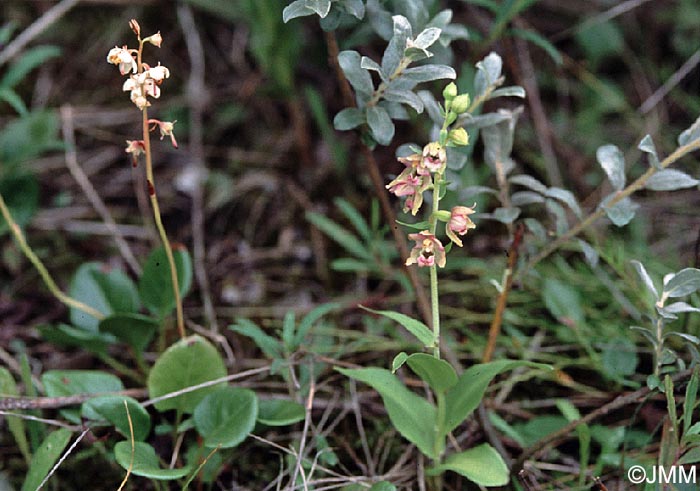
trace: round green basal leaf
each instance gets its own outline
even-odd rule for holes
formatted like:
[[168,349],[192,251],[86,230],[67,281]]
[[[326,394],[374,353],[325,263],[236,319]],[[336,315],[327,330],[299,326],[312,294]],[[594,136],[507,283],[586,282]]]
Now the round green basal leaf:
[[[140,304],[135,285],[125,273],[117,269],[107,270],[105,266],[96,262],[89,262],[81,265],[75,273],[71,281],[69,292],[70,296],[94,308],[105,315],[109,315],[118,312],[135,312],[139,310]],[[99,320],[76,308],[70,308],[70,315],[71,323],[76,326],[94,332],[98,330]]]
[[151,342],[159,326],[159,322],[150,317],[135,313],[119,313],[110,316],[99,322],[99,330],[113,335],[120,340],[130,345],[138,352],[143,352]]
[[129,422],[130,417],[133,428],[133,436],[135,440],[143,442],[150,432],[151,424],[149,413],[135,399],[125,396],[100,396],[84,402],[81,408],[82,416],[87,419],[98,421],[106,421],[112,424],[123,435],[128,438],[131,438],[131,434]]
[[153,447],[146,443],[142,442],[134,442],[133,457],[133,467],[132,464],[132,446],[131,441],[120,441],[115,445],[114,452],[115,457],[120,466],[125,469],[131,468],[132,474],[157,480],[171,480],[183,478],[193,469],[190,466],[176,469],[164,469],[160,467],[159,459]]
[[[41,378],[47,397],[61,397],[82,394],[102,394],[121,391],[124,387],[120,379],[113,375],[99,371],[81,370],[51,370],[44,373]],[[79,409],[63,409],[60,412],[63,417],[76,424],[80,424]]]
[[258,401],[258,412],[257,421],[268,426],[283,426],[292,424],[304,420],[305,416],[305,410],[304,406],[293,401],[278,399],[266,399]]
[[258,405],[257,398],[254,392],[248,389],[225,387],[209,394],[196,406],[194,413],[194,419],[195,427],[200,435],[204,438],[204,445],[208,447],[216,447],[231,448],[240,444],[253,429],[258,415]]
[[443,463],[425,473],[429,475],[433,475],[440,474],[446,470],[451,470],[482,486],[502,486],[507,484],[509,480],[509,471],[507,466],[500,455],[494,448],[487,444],[483,444],[468,450],[448,456]]
[[[175,302],[169,265],[164,248],[160,247],[152,251],[147,260],[138,284],[138,290],[141,300],[148,310],[160,317],[166,317],[175,307]],[[189,290],[192,282],[193,271],[191,258],[187,250],[183,246],[172,248],[177,272],[180,296],[184,297]]]
[[[214,346],[202,337],[196,335],[182,339],[167,349],[158,359],[149,374],[147,385],[151,399],[226,376],[226,370],[223,359]],[[225,383],[222,382],[213,386],[206,387],[155,403],[155,407],[160,411],[173,409],[186,413],[191,413],[204,397]]]

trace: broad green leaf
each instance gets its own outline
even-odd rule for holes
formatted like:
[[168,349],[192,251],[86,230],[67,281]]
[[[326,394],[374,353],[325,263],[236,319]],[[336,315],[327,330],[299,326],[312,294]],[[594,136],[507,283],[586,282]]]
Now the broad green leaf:
[[[132,441],[119,441],[114,448],[114,453],[116,460],[121,467],[125,469],[131,468],[131,472],[135,475],[157,480],[173,480],[183,478],[193,469],[189,466],[175,469],[162,468],[154,448],[150,445],[144,442],[134,442],[134,451],[132,455]],[[133,467],[132,464],[132,457],[133,455]]]
[[81,411],[83,417],[90,420],[97,421],[103,420],[113,425],[121,434],[127,438],[131,438],[131,432],[129,422],[129,418],[131,419],[134,439],[138,441],[144,441],[150,432],[151,426],[150,416],[146,410],[134,399],[130,397],[114,395],[112,396],[99,396],[89,400],[82,404]]
[[[35,177],[29,174],[18,174],[2,177],[2,166],[0,166],[0,192],[3,196],[12,216],[20,227],[27,225],[35,213],[38,206],[39,194],[39,187]],[[2,216],[0,216],[0,236],[9,231],[9,227]],[[0,155],[3,151],[0,147]]]
[[116,392],[124,389],[123,385],[119,378],[112,374],[96,370],[47,370],[41,377],[47,397],[59,397],[83,394],[96,394],[112,392]]
[[338,58],[339,65],[343,71],[345,76],[357,93],[368,95],[374,91],[374,86],[369,72],[361,67],[361,57],[359,53],[355,51],[347,50],[339,53]]
[[[18,448],[27,462],[30,460],[31,454],[25,431],[24,421],[21,418],[9,415],[4,416],[10,431],[13,436]],[[10,371],[4,367],[0,367],[0,397],[4,397],[8,396],[13,397],[19,395],[16,383]]]
[[304,406],[296,402],[282,399],[262,399],[258,401],[258,410],[257,421],[268,426],[283,426],[290,425],[305,419],[306,412]]
[[457,384],[448,390],[446,397],[446,417],[444,434],[438,437],[442,438],[464,421],[480,403],[488,385],[494,377],[503,372],[522,366],[527,366],[542,369],[552,369],[548,366],[524,361],[501,360],[483,364],[479,364],[471,367],[459,376]]
[[296,0],[284,8],[283,13],[283,22],[286,23],[290,20],[299,17],[311,15],[315,12],[306,6],[306,0]]
[[374,138],[378,143],[385,146],[390,144],[393,138],[395,131],[394,125],[388,113],[383,107],[377,106],[372,106],[367,109],[367,122]]
[[384,52],[381,63],[382,71],[390,78],[394,75],[402,60],[408,39],[412,37],[412,28],[407,18],[400,15],[396,15],[392,17],[393,25],[393,33],[388,45]]
[[476,64],[477,72],[474,79],[474,99],[484,94],[489,87],[497,83],[501,76],[502,66],[502,59],[497,53],[492,52]]
[[138,352],[143,352],[149,345],[159,327],[159,322],[151,317],[136,313],[116,313],[100,321],[98,331],[111,334],[120,340],[130,345]]
[[662,170],[655,146],[652,139],[650,135],[646,135],[640,142],[638,146],[638,149],[648,154],[649,164],[654,168],[658,170]]
[[607,175],[610,182],[615,190],[621,190],[625,185],[626,180],[625,175],[625,167],[624,156],[618,147],[614,145],[605,145],[597,148],[596,156],[599,163]]
[[[89,262],[81,265],[72,277],[69,292],[72,297],[92,307],[107,316],[114,313],[132,313],[138,311],[140,305],[137,291],[135,285],[127,275],[118,269],[110,269],[98,262]],[[71,323],[76,326],[92,332],[98,332],[99,320],[76,308],[70,308],[70,315]]]
[[351,107],[353,108],[346,108],[337,113],[333,121],[334,128],[339,131],[344,131],[353,129],[365,123],[365,115],[363,111],[357,108]]
[[[49,370],[44,373],[41,378],[47,397],[60,397],[84,394],[102,394],[121,391],[124,387],[120,379],[110,373],[94,370]],[[61,414],[68,420],[76,424],[80,424],[79,409],[62,409]]]
[[44,479],[57,461],[68,444],[72,433],[64,427],[48,434],[36,450],[33,456],[24,482],[20,491],[36,491]]
[[681,171],[673,169],[662,169],[651,176],[646,180],[645,188],[654,191],[669,191],[697,186],[700,181]]
[[55,46],[35,46],[25,51],[9,68],[0,81],[0,87],[5,88],[13,88],[23,80],[29,72],[45,63],[52,58],[57,57],[61,55],[61,49]]
[[548,277],[545,281],[542,290],[542,296],[546,307],[554,318],[561,321],[570,321],[576,324],[579,324],[584,321],[584,316],[582,304],[580,296],[577,290],[565,283],[557,279]]
[[372,257],[372,254],[360,240],[348,230],[334,222],[322,214],[314,212],[307,212],[305,216],[307,220],[333,240],[343,247],[347,252],[361,259],[367,259]]
[[681,133],[678,138],[678,142],[679,146],[684,146],[694,142],[700,138],[700,116],[692,125]]
[[[146,308],[154,314],[162,318],[170,314],[175,307],[175,301],[172,284],[171,273],[166,253],[164,248],[160,247],[151,252],[148,257],[138,284],[138,290],[141,300]],[[173,247],[172,251],[176,268],[180,297],[184,298],[191,286],[193,274],[192,262],[189,252],[183,246]]]
[[379,311],[360,306],[363,309],[376,314],[384,316],[397,322],[407,329],[412,334],[426,347],[435,347],[435,335],[430,329],[430,328],[420,321],[404,314],[392,311]]
[[[158,359],[149,374],[147,385],[150,397],[155,398],[226,376],[226,369],[222,357],[213,345],[202,337],[195,335],[183,339],[169,347]],[[225,384],[222,382],[215,385],[202,388],[171,398],[156,402],[155,407],[160,411],[175,409],[184,413],[191,413],[203,398]]]
[[230,329],[253,340],[257,346],[261,349],[266,356],[271,359],[282,359],[282,346],[279,340],[267,334],[258,326],[250,320],[243,318],[237,318],[235,324],[229,326]]
[[431,355],[423,353],[416,353],[409,356],[405,361],[411,369],[437,393],[445,392],[457,383],[458,380],[457,375],[451,365],[444,360],[438,359]]
[[435,438],[436,408],[431,403],[410,391],[393,375],[387,370],[379,368],[344,369],[336,367],[336,370],[346,376],[367,384],[374,388],[381,396],[390,419],[392,423],[402,436],[418,447],[421,452],[432,458],[436,458]]
[[601,205],[606,213],[607,216],[613,224],[619,227],[627,225],[634,217],[639,206],[639,205],[635,203],[627,196],[612,206],[607,206],[606,202],[613,198],[614,194],[608,197]]
[[427,471],[428,475],[440,474],[447,470],[453,471],[482,486],[505,486],[509,481],[509,470],[499,453],[494,448],[487,444],[482,444],[478,446],[462,452],[450,455],[445,459],[443,463]]
[[677,273],[664,284],[663,291],[663,296],[674,298],[688,295],[700,289],[700,270],[695,268],[685,268]]
[[635,269],[638,275],[644,284],[647,289],[653,296],[655,300],[659,300],[659,295],[654,284],[645,267],[641,262],[636,260],[632,260],[631,263]]
[[198,432],[204,439],[204,445],[208,447],[215,447],[232,448],[240,444],[254,428],[258,413],[257,396],[252,390],[232,387],[223,387],[207,395],[197,406],[194,411],[194,425]]

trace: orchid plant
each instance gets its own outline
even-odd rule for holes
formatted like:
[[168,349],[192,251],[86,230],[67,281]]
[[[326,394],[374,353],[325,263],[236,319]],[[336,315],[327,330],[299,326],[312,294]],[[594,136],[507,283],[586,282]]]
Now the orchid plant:
[[107,55],[108,63],[117,65],[121,76],[128,75],[128,78],[124,81],[122,89],[130,93],[130,99],[142,114],[142,140],[127,140],[126,153],[131,155],[133,165],[137,166],[139,156],[143,154],[145,159],[148,192],[153,211],[154,220],[167,257],[176,309],[178,331],[181,338],[185,338],[184,318],[176,265],[171,245],[162,222],[153,171],[150,132],[156,128],[160,130],[160,138],[169,137],[174,148],[178,147],[173,131],[175,122],[162,121],[148,118],[148,109],[151,105],[149,98],[158,99],[162,93],[160,87],[165,79],[170,77],[170,70],[159,63],[154,67],[142,61],[143,49],[147,43],[160,48],[163,40],[160,31],[142,39],[140,26],[134,18],[128,24],[138,40],[138,49],[130,49],[126,46],[112,48]]

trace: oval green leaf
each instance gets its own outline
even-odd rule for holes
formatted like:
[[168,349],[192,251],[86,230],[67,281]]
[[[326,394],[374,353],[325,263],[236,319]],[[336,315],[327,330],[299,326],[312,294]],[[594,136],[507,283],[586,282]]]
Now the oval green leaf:
[[410,368],[436,392],[444,392],[456,384],[458,380],[457,375],[451,365],[445,361],[424,353],[416,353],[409,356],[406,361]]
[[[202,337],[196,335],[185,338],[169,347],[158,359],[149,374],[147,386],[149,391],[150,397],[155,398],[226,376],[226,370],[223,359],[214,346]],[[155,406],[160,412],[173,409],[186,413],[191,413],[204,397],[225,383],[221,382],[215,385],[198,389],[181,395],[156,402]]]
[[125,396],[100,396],[84,402],[81,408],[82,416],[87,419],[98,421],[102,420],[110,423],[123,435],[128,438],[131,438],[131,432],[129,422],[130,417],[133,428],[133,436],[135,440],[143,442],[150,432],[151,424],[149,413],[135,399]]
[[132,445],[131,441],[120,441],[115,445],[114,452],[115,457],[120,466],[125,469],[131,468],[131,472],[135,475],[157,480],[171,480],[183,478],[192,470],[190,466],[176,469],[164,469],[160,467],[159,459],[153,447],[146,443],[142,442],[134,442],[133,457],[133,467],[132,464]]
[[[70,296],[94,308],[105,315],[109,315],[118,312],[137,312],[140,306],[138,295],[135,285],[125,273],[116,269],[109,270],[102,264],[95,262],[89,262],[81,265],[75,273],[70,284]],[[70,308],[70,315],[71,323],[76,326],[94,332],[98,330],[99,320],[76,308]]]
[[130,345],[138,352],[143,352],[151,342],[159,326],[159,322],[150,317],[135,313],[118,313],[110,316],[99,322],[99,330],[113,335],[120,340]]
[[208,447],[215,447],[232,448],[241,443],[253,429],[257,418],[258,411],[257,398],[254,392],[248,389],[225,387],[209,394],[196,406],[194,413],[194,424],[198,432],[204,439],[204,445]]
[[336,367],[336,370],[346,376],[367,384],[376,390],[381,396],[390,419],[396,429],[408,440],[416,445],[420,451],[431,458],[437,458],[435,445],[436,409],[431,403],[410,391],[401,383],[397,377],[387,370],[379,368],[344,369]]
[[412,334],[426,347],[435,347],[435,340],[434,333],[422,322],[400,313],[392,311],[381,311],[370,309],[360,305],[361,308],[372,313],[384,316],[397,322],[407,329]]
[[450,470],[459,474],[479,485],[484,486],[502,486],[507,484],[509,480],[509,471],[505,463],[500,455],[494,448],[487,444],[483,444],[468,450],[448,456],[443,463],[427,472],[430,475],[440,474],[446,470]]
[[[113,375],[99,371],[79,370],[51,370],[44,373],[41,378],[45,389],[46,395],[50,397],[61,397],[82,394],[102,394],[121,391],[124,387],[120,379]],[[64,409],[60,411],[65,418],[74,423],[80,424],[79,409]]]
[[[138,291],[142,302],[152,313],[160,317],[166,317],[175,307],[175,301],[172,284],[171,273],[165,249],[160,246],[150,254],[144,267],[138,286]],[[172,249],[177,273],[180,296],[184,297],[190,289],[193,273],[191,258],[188,251],[183,246]]]
[[266,399],[258,401],[258,410],[257,421],[268,426],[286,426],[304,420],[306,412],[304,406],[296,402],[282,399]]

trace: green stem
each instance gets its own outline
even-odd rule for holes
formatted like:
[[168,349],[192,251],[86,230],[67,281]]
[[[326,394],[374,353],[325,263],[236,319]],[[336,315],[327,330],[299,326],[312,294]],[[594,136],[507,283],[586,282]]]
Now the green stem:
[[61,291],[42,262],[27,243],[23,234],[19,226],[14,220],[1,193],[0,193],[0,212],[8,224],[9,228],[21,250],[33,265],[40,275],[51,294],[68,307],[77,309],[99,320],[105,319],[105,315],[92,307],[78,300],[73,298]]
[[[439,303],[438,278],[437,273],[437,266],[435,263],[430,269],[430,284],[432,324],[435,342],[434,353],[434,357],[440,359],[440,326]],[[430,219],[430,232],[435,236],[437,229],[437,213],[439,210],[440,190],[442,179],[442,174],[436,173],[433,190],[432,211]]]
[[[160,238],[162,244],[164,248],[170,269],[173,293],[175,300],[178,332],[181,338],[185,338],[184,317],[176,267],[171,245],[164,227],[162,221],[156,190],[152,162],[152,155],[150,141],[150,137],[147,108],[142,109],[142,128],[146,166],[146,174],[149,196],[153,211],[154,219]],[[137,69],[140,74],[143,70],[142,57],[143,41],[139,39],[139,46],[137,58]]]

